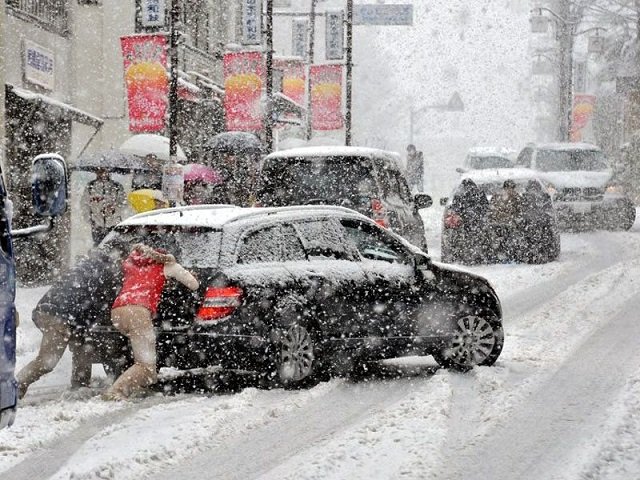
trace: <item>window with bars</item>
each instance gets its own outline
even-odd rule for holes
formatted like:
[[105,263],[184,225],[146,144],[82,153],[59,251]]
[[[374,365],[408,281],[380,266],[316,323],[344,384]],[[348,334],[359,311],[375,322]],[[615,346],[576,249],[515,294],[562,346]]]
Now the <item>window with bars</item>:
[[28,21],[34,22],[46,29],[64,36],[69,35],[69,4],[68,0],[6,0],[7,12]]

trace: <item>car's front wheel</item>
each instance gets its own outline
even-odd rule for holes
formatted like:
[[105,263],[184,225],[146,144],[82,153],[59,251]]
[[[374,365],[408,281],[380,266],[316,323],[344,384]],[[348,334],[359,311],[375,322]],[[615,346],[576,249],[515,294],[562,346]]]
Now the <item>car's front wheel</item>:
[[478,365],[493,365],[501,353],[504,341],[504,333],[501,321],[493,314],[486,312],[473,312],[465,310],[452,317],[451,323],[452,331],[448,339],[439,351],[434,352],[433,357],[441,366],[462,371],[467,371]]

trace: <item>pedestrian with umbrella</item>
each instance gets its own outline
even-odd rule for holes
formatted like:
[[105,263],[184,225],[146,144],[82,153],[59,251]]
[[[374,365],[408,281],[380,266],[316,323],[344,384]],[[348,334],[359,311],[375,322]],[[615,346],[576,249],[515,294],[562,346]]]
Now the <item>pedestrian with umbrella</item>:
[[82,198],[82,205],[83,213],[90,223],[93,242],[97,245],[103,240],[113,227],[123,220],[123,213],[126,207],[126,198],[123,186],[119,183],[110,178],[110,172],[105,168],[98,168],[95,170],[96,178],[88,183],[84,191]]

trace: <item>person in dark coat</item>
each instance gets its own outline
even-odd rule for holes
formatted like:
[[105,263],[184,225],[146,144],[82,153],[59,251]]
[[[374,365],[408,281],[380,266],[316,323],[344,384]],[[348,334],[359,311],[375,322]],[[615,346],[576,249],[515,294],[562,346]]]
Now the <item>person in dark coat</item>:
[[84,340],[89,328],[104,317],[109,318],[111,305],[117,294],[121,283],[121,275],[119,269],[119,261],[111,256],[117,250],[111,250],[110,254],[98,248],[82,259],[56,281],[38,303],[32,314],[33,321],[43,334],[37,357],[17,373],[19,399],[24,397],[30,385],[44,375],[52,371],[59,362],[68,345],[72,353],[73,364],[71,382],[72,388],[89,386],[92,365],[90,352],[85,349]]
[[540,252],[537,246],[543,244],[550,244],[549,238],[554,237],[553,224],[551,220],[550,214],[553,208],[551,198],[547,192],[543,190],[542,185],[537,180],[529,180],[522,196],[522,202],[523,206],[521,227],[522,231],[522,236],[525,241],[526,251],[525,260],[532,262],[540,261],[540,255],[548,252]]
[[495,236],[495,242],[498,249],[498,254],[499,258],[505,261],[517,261],[520,256],[520,252],[523,241],[523,234],[521,227],[523,220],[523,198],[517,190],[515,181],[509,179],[504,182],[502,191],[495,194],[492,198],[490,203],[489,216]]
[[489,207],[489,203],[485,195],[471,179],[463,179],[452,200],[451,210],[457,214],[461,220],[460,232],[464,236],[463,245],[469,262],[473,263],[486,260],[489,253],[489,248],[486,224]]

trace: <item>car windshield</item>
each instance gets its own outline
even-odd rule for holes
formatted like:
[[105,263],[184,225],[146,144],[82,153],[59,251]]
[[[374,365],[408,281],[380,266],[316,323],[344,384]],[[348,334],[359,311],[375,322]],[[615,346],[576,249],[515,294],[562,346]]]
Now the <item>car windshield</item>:
[[536,160],[537,168],[545,172],[564,171],[599,171],[607,169],[607,162],[603,153],[598,150],[541,150],[537,152]]
[[467,159],[467,164],[468,168],[473,169],[480,169],[503,168],[509,168],[513,166],[510,160],[504,157],[498,156],[469,156]]
[[222,231],[199,227],[142,225],[132,226],[118,227],[111,232],[100,245],[101,249],[105,250],[109,253],[115,251],[121,254],[130,251],[134,244],[141,243],[157,248],[162,248],[173,254],[180,263],[186,268],[212,268],[216,266],[219,258],[220,246]]
[[341,157],[305,157],[290,159],[275,159],[266,164],[262,172],[262,183],[258,196],[258,200],[266,204],[276,206],[296,204],[319,203],[332,203],[343,204],[347,200],[358,203],[376,196],[377,192],[376,183],[372,175],[372,163],[370,159],[359,157]]

